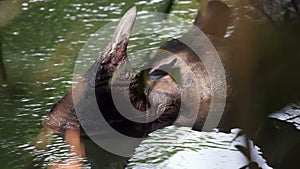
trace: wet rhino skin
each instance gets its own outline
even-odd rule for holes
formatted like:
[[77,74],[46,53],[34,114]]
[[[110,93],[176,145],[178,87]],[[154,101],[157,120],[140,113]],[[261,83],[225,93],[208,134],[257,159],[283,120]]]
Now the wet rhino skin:
[[[122,74],[116,83],[117,88],[123,97],[129,97],[132,104],[139,112],[144,112],[151,107],[155,108],[151,114],[155,116],[160,115],[155,120],[147,123],[140,123],[131,121],[120,114],[114,104],[111,93],[111,80],[114,72],[123,65],[128,63],[126,50],[130,34],[136,15],[136,10],[135,8],[128,11],[121,20],[115,32],[114,38],[106,48],[102,55],[97,59],[92,67],[85,75],[83,79],[73,90],[77,90],[79,94],[73,96],[73,92],[69,91],[51,110],[49,115],[44,121],[44,126],[52,129],[57,133],[64,133],[66,129],[73,128],[81,128],[73,105],[80,104],[80,99],[85,99],[85,88],[89,87],[94,88],[99,109],[107,122],[112,127],[119,132],[128,136],[135,137],[145,137],[153,131],[173,124],[177,120],[175,124],[180,125],[193,126],[194,129],[201,130],[204,122],[206,118],[210,103],[210,82],[206,70],[196,54],[185,45],[177,39],[172,40],[164,43],[161,48],[177,55],[187,63],[195,71],[200,71],[204,76],[201,80],[201,91],[192,94],[201,96],[200,107],[195,124],[191,124],[188,118],[178,119],[178,114],[181,107],[181,90],[172,77],[165,72],[160,70],[147,69],[137,74],[135,73],[127,72],[126,76],[132,79],[127,94],[122,84]],[[205,32],[210,39],[219,53],[223,63],[227,62],[228,58],[226,58],[229,52],[226,41],[223,37],[228,23],[220,22],[208,22],[212,19],[215,19],[222,14],[222,18],[229,18],[228,7],[222,3],[209,3],[208,16],[205,20],[201,15],[200,11],[194,24]],[[222,9],[225,11],[214,14],[210,10]],[[217,30],[207,29],[216,23]],[[90,76],[96,75],[95,81],[90,80]],[[76,104],[72,97],[76,97]],[[168,62],[163,64],[172,64]]]

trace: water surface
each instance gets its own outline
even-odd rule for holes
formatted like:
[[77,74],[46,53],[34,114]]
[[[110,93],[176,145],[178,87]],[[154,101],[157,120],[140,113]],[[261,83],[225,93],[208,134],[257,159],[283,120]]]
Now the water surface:
[[[118,1],[90,0],[86,1],[76,0],[72,1],[64,0],[35,0],[7,1],[3,0],[0,4],[1,9],[12,7],[4,11],[10,11],[5,16],[1,18],[0,32],[4,63],[6,74],[6,80],[0,83],[0,107],[1,111],[0,116],[0,130],[1,134],[0,147],[0,168],[6,169],[17,168],[42,168],[46,166],[48,162],[54,159],[58,160],[67,156],[67,147],[60,137],[53,137],[53,143],[46,152],[37,150],[30,144],[34,139],[41,128],[41,121],[48,113],[50,109],[70,88],[72,83],[73,69],[76,59],[79,54],[80,50],[93,33],[109,22],[116,21],[131,7],[136,5],[140,14],[151,12],[162,12],[167,8],[166,2],[158,0],[144,1]],[[137,36],[130,42],[130,51],[142,50],[151,50],[160,45],[162,41],[170,38],[172,34],[168,36],[159,38],[153,35],[149,35],[146,31],[144,35]],[[195,1],[183,1],[185,2],[175,3],[172,12],[178,16],[184,18],[185,22],[192,22],[197,10],[197,6]]]

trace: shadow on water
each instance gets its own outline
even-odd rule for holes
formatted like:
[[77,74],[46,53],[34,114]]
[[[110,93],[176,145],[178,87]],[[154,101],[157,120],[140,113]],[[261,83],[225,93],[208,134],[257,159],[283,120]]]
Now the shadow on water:
[[6,73],[5,66],[3,60],[2,49],[1,36],[0,39],[0,82],[2,82],[6,80]]
[[299,164],[299,160],[297,157],[300,151],[300,132],[299,134],[300,126],[300,107],[299,103],[293,103],[295,104],[290,104],[283,108],[269,115],[269,118],[265,120],[265,123],[261,126],[259,131],[256,137],[256,143],[260,145],[264,155],[268,160],[268,162],[277,168],[296,168]]
[[[0,29],[8,24],[16,17],[21,13],[21,2],[11,1],[6,0],[2,0],[1,2],[0,0],[0,17],[1,15],[0,22]],[[0,82],[4,82],[6,79],[7,78],[6,73],[4,62],[4,58],[2,50],[1,35],[0,37]]]

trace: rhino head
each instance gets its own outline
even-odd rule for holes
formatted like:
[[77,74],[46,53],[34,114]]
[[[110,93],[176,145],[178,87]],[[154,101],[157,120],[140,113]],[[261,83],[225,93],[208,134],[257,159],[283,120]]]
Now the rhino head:
[[[89,109],[90,106],[89,95],[95,94],[98,106],[105,120],[117,131],[126,135],[136,137],[145,137],[149,133],[155,130],[172,124],[176,119],[179,110],[180,100],[179,90],[176,84],[165,72],[148,69],[138,73],[133,71],[126,72],[127,80],[129,75],[129,90],[125,91],[126,86],[122,86],[122,79],[123,75],[121,74],[121,80],[116,80],[114,83],[117,89],[121,94],[120,97],[129,98],[131,103],[135,109],[139,110],[140,114],[132,114],[132,119],[137,118],[149,118],[146,110],[152,108],[154,114],[162,116],[157,119],[148,123],[142,123],[131,121],[130,119],[123,117],[115,106],[111,95],[112,79],[115,72],[123,65],[128,63],[127,55],[126,51],[130,36],[136,17],[136,7],[132,7],[121,19],[116,28],[112,39],[95,62],[83,76],[82,80],[79,81],[74,88],[70,91],[56,104],[52,108],[49,115],[44,121],[44,125],[57,133],[64,133],[67,128],[82,128],[78,118],[77,109]],[[168,66],[174,64],[173,62],[164,64]],[[126,112],[131,110],[122,110]],[[160,103],[156,103],[159,99]],[[174,97],[174,92],[177,95]]]
[[[79,114],[82,116],[90,116],[88,111],[94,112],[90,110],[92,101],[89,100],[89,95],[95,95],[96,99],[96,104],[105,120],[112,128],[120,133],[133,137],[146,137],[151,131],[171,125],[176,121],[175,124],[193,126],[193,120],[197,118],[198,128],[201,130],[202,125],[206,118],[211,96],[210,81],[206,71],[203,65],[194,52],[181,42],[176,39],[166,42],[160,49],[172,52],[166,59],[160,60],[158,64],[152,68],[144,70],[140,72],[131,71],[118,74],[119,78],[113,79],[115,73],[125,65],[129,65],[128,61],[126,51],[130,36],[136,17],[136,9],[134,6],[123,16],[115,30],[112,40],[108,44],[102,53],[72,91],[69,91],[52,109],[49,115],[44,121],[44,125],[59,133],[64,133],[67,128],[82,128],[78,118],[78,108],[87,114]],[[189,67],[188,69],[183,69],[181,76],[188,77],[187,83],[190,82],[199,87],[183,91],[171,75],[160,69],[173,69],[178,62],[177,58],[186,62]],[[199,103],[197,99],[193,99],[202,97],[201,109],[197,110],[196,115],[189,115],[178,118],[181,107],[185,108],[184,111],[189,111],[190,108]],[[118,95],[118,100],[123,101],[125,106],[121,110],[117,108],[113,99],[113,87]],[[188,71],[192,69],[195,72],[202,72],[201,76],[195,76],[194,80]],[[93,124],[95,121],[93,117],[84,122]],[[131,117],[123,116],[121,111],[129,113]],[[182,93],[186,96],[191,95],[191,97],[183,98],[186,102],[182,102]],[[127,108],[126,105],[132,105],[133,108]],[[135,121],[135,119],[142,119],[142,121]],[[184,84],[188,86],[192,84]],[[124,101],[129,100],[129,102]]]

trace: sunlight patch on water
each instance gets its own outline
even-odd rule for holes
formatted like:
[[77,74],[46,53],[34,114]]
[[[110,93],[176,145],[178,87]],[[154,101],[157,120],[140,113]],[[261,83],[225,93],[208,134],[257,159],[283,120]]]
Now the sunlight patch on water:
[[[235,139],[240,130],[236,129],[232,130],[232,133],[212,132],[200,132],[191,130],[190,128],[171,126],[151,133],[149,137],[141,143],[130,160],[127,168],[167,168],[171,169],[182,168],[190,169],[197,168],[216,168],[220,169],[222,168],[226,169],[231,168],[240,168],[247,165],[249,163],[249,159],[236,148],[237,145],[241,146],[245,146],[244,137],[239,137]],[[251,158],[263,168],[270,168],[265,164],[265,160],[259,155],[260,153],[257,147],[250,148],[252,156]]]

